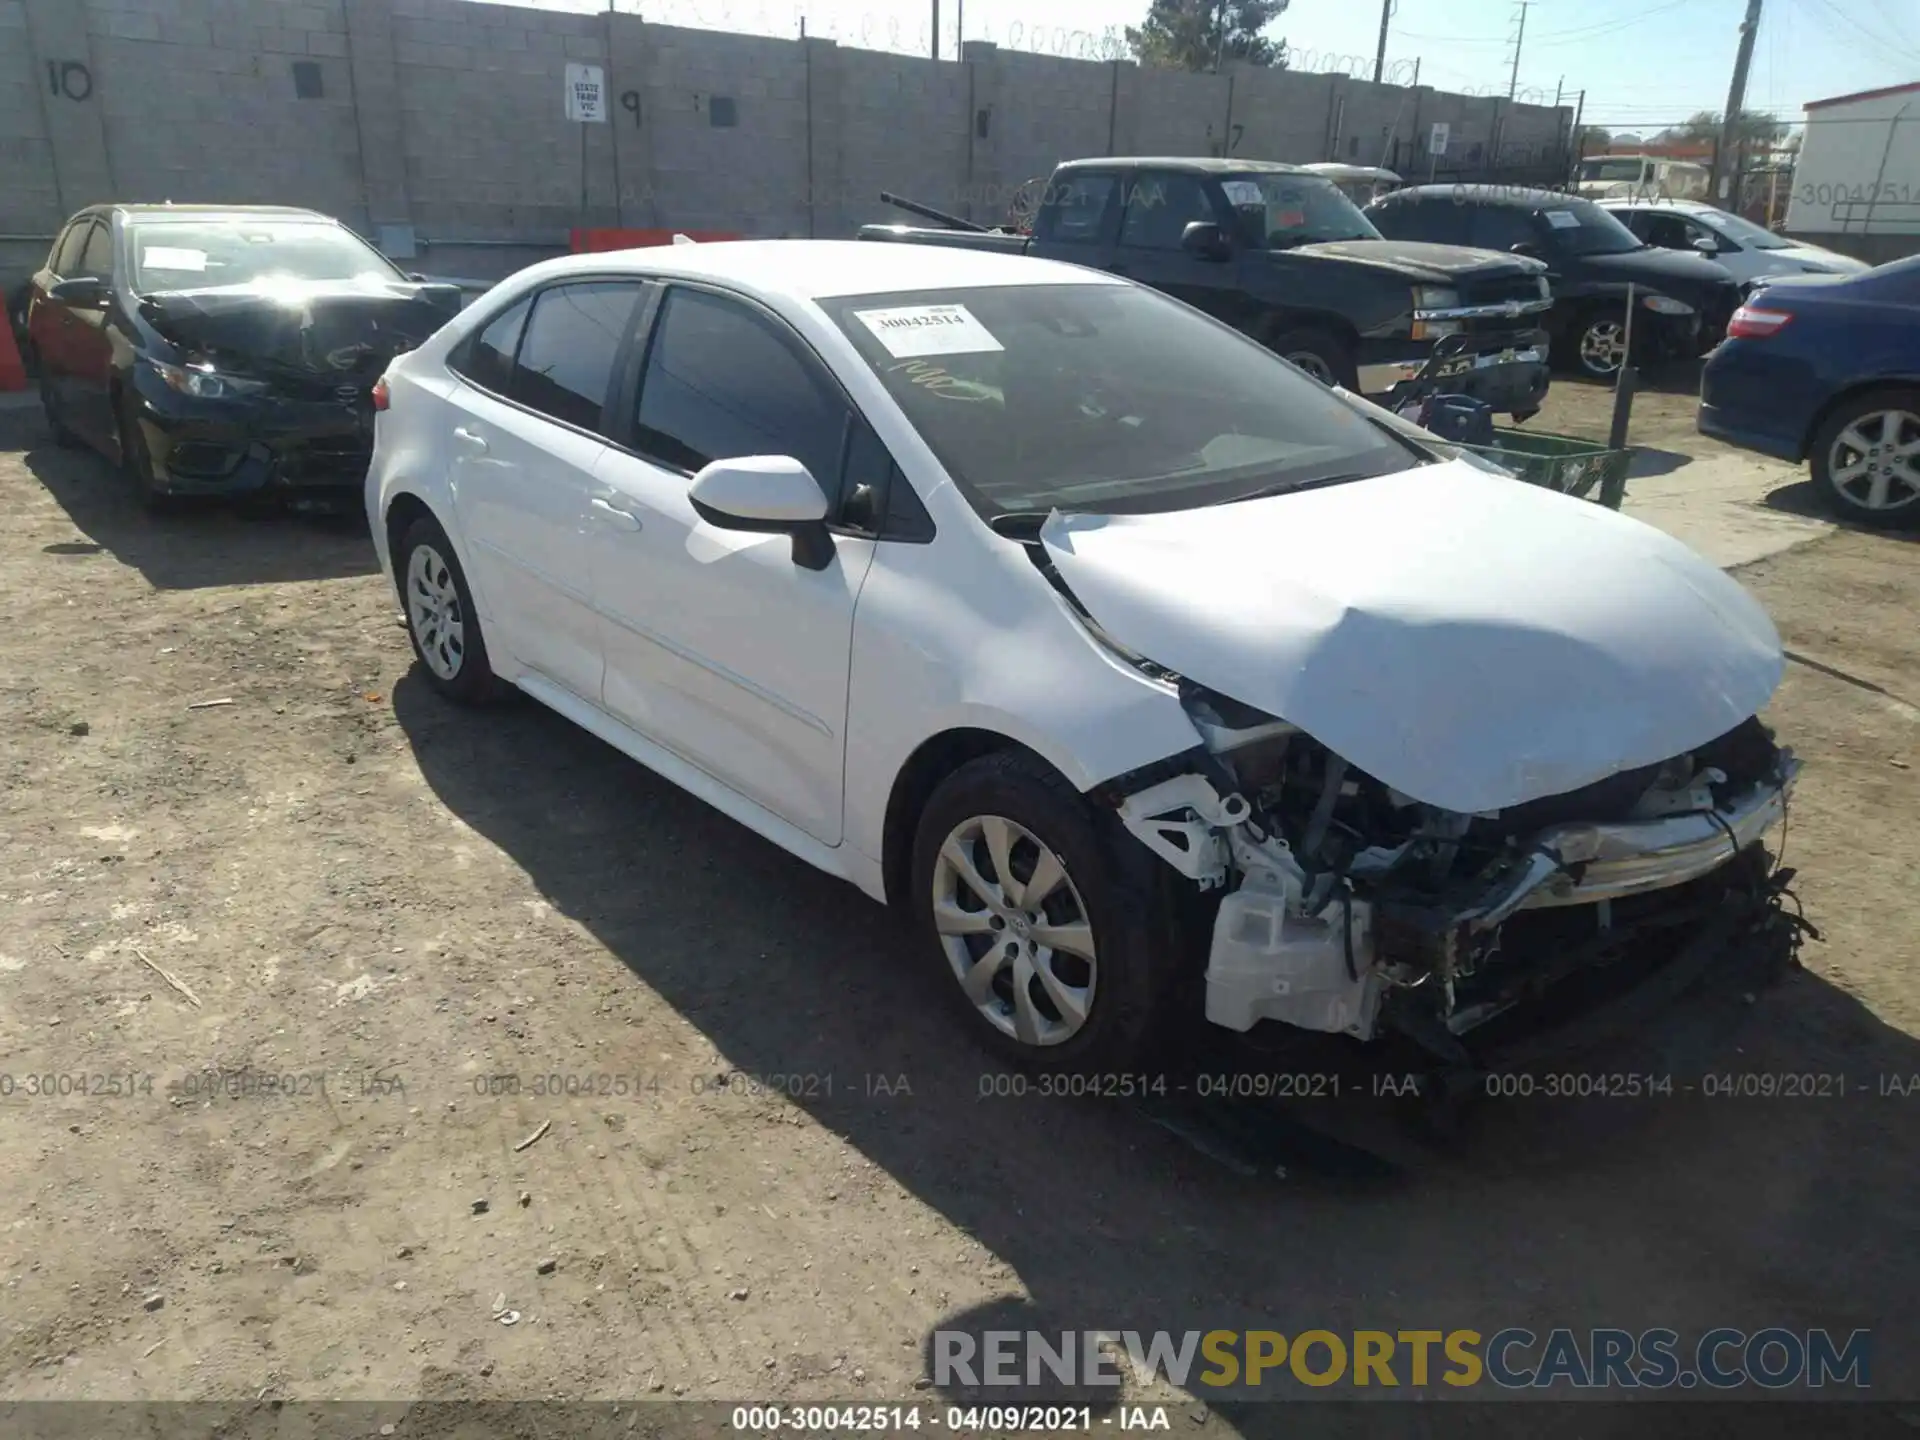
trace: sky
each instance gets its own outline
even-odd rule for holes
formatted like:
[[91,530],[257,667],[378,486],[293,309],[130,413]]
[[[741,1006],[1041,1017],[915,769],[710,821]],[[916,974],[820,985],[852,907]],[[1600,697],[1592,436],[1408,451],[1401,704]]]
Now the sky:
[[[1516,99],[1570,105],[1585,91],[1584,122],[1643,135],[1725,105],[1744,0],[1531,0],[1519,56]],[[1807,101],[1920,80],[1920,0],[1765,0],[1747,91],[1747,105],[1796,124]],[[1387,49],[1388,79],[1408,83],[1417,57],[1420,83],[1478,94],[1508,94],[1521,9],[1520,0],[1390,0],[1394,7]],[[808,33],[874,49],[928,54],[935,0],[611,0],[612,8],[662,23],[796,37],[804,17]],[[1120,32],[1143,17],[1148,0],[938,0],[943,57],[954,54],[957,21],[968,39],[1095,59],[1124,53]],[[1371,78],[1382,0],[1294,0],[1268,34],[1288,40],[1297,69],[1335,69]],[[610,0],[516,0],[549,8],[604,11]]]

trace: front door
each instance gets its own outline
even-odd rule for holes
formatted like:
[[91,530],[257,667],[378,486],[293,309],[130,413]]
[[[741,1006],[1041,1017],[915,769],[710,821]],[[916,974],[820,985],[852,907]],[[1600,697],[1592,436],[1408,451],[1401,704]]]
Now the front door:
[[660,311],[630,424],[596,470],[591,575],[606,661],[603,706],[634,729],[825,845],[841,841],[846,702],[855,602],[872,558],[872,540],[837,532],[834,559],[818,572],[794,563],[790,537],[716,529],[698,518],[687,495],[693,474],[714,459],[783,454],[802,461],[819,482],[837,516],[852,408],[837,384],[785,323],[741,298],[700,288],[674,287]]
[[1125,204],[1112,271],[1167,293],[1226,322],[1238,324],[1236,274],[1233,261],[1207,259],[1186,250],[1181,243],[1186,226],[1194,221],[1218,224],[1223,235],[1231,235],[1231,220],[1215,203],[1211,187],[1203,176],[1194,173],[1146,170],[1130,178],[1124,185]]
[[588,580],[592,476],[607,447],[601,431],[618,360],[642,286],[638,281],[586,281],[547,287],[486,325],[455,367],[467,380],[450,394],[453,489],[480,603],[491,633],[516,661],[591,703],[599,699],[603,662]]

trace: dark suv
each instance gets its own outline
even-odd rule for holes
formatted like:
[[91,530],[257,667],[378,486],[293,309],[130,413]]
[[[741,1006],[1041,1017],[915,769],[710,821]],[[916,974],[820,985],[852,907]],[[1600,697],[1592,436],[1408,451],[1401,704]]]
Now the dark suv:
[[27,324],[39,368],[42,404],[56,440],[92,445],[120,463],[150,506],[183,495],[269,494],[333,504],[357,500],[371,450],[371,388],[393,355],[422,341],[462,307],[460,288],[407,276],[359,236],[328,216],[288,208],[131,205],[90,207],[70,220],[29,288]]
[[1626,302],[1630,284],[1638,301],[1632,324],[1635,361],[1697,357],[1718,344],[1741,298],[1740,287],[1724,267],[1703,257],[1646,245],[1608,211],[1590,201],[1557,191],[1490,186],[1429,185],[1395,191],[1367,208],[1366,216],[1384,236],[1397,240],[1426,241],[1519,253],[1546,261],[1554,302],[1544,321],[1559,362],[1591,378],[1608,379],[1616,375],[1626,354]]

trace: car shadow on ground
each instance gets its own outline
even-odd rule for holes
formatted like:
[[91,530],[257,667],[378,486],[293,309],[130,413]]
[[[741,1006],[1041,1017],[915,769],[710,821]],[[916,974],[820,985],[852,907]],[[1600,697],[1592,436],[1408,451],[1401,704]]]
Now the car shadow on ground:
[[1912,543],[1920,542],[1920,523],[1903,528],[1868,526],[1844,517],[1835,506],[1828,504],[1819,487],[1810,477],[1774,489],[1765,496],[1763,503],[1770,508],[1789,514],[1828,522],[1839,528],[1879,538]]
[[[1874,1092],[1876,1075],[1920,1076],[1920,1047],[1835,986],[1803,970],[1751,1001],[1730,994],[1663,1049],[1618,1051],[1621,1071],[1684,1061],[1672,1094],[1619,1099],[1486,1101],[1447,1148],[1426,1146],[1420,1168],[1375,1181],[1328,1173],[1283,1136],[1286,1176],[1219,1163],[1120,1102],[996,1094],[1002,1075],[951,1016],[903,924],[849,887],[816,872],[539,706],[516,698],[481,714],[449,707],[414,670],[393,689],[394,710],[428,784],[450,811],[521,866],[551,905],[578,922],[746,1075],[833,1075],[833,1096],[797,1102],[898,1184],[1013,1268],[1024,1295],[946,1314],[920,1339],[930,1375],[937,1330],[1143,1331],[1425,1329],[1588,1328],[1824,1327],[1841,1335],[1914,1317],[1906,1238],[1859,1245],[1861,1218],[1910,1216],[1917,1163],[1900,1135],[1913,1103]],[[1849,1074],[1858,1090],[1818,1099],[1706,1096],[1702,1066],[1730,1073]],[[975,1403],[1111,1399],[1112,1391],[935,1391]],[[1247,1434],[1298,1424],[1297,1407],[1257,1403],[1231,1412]],[[1485,1433],[1535,1434],[1538,1417],[1523,1410]],[[1319,1133],[1342,1133],[1344,1096],[1313,1119]],[[1282,1399],[1331,1396],[1284,1379],[1263,1393]],[[1639,1434],[1645,1419],[1599,1423],[1588,1434]],[[1234,1402],[1190,1380],[1193,1403]],[[1884,1397],[1896,1356],[1887,1355],[1873,1381]]]
[[1695,457],[1677,452],[1648,447],[1634,447],[1628,473],[1630,479],[1656,477],[1670,474],[1693,463]]
[[0,413],[0,449],[22,450],[24,465],[65,512],[83,539],[57,542],[45,547],[50,554],[83,556],[104,551],[134,569],[157,589],[178,589],[333,579],[375,573],[377,565],[362,511],[353,495],[344,514],[325,516],[270,511],[249,516],[221,502],[197,502],[165,515],[148,514],[137,501],[129,483],[106,458],[91,450],[56,446],[37,411]]

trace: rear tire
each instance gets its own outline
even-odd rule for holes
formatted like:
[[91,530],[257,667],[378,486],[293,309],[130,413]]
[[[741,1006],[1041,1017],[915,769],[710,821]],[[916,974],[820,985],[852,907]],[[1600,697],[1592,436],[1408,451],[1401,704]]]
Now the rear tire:
[[973,760],[950,775],[932,794],[917,825],[912,867],[912,914],[944,995],[977,1039],[1019,1067],[1044,1073],[1117,1073],[1138,1062],[1165,1028],[1173,950],[1166,918],[1156,912],[1165,886],[1151,854],[1097,815],[1059,773],[1022,751],[1001,751]]
[[492,670],[471,592],[452,545],[440,524],[425,514],[409,525],[393,557],[409,638],[426,679],[437,692],[461,705],[483,705],[497,697],[501,687]]
[[1352,346],[1335,332],[1317,327],[1300,327],[1281,332],[1268,341],[1268,348],[1325,384],[1344,388],[1358,394],[1357,365]]
[[79,448],[82,442],[76,433],[71,430],[60,417],[57,401],[54,397],[50,381],[43,368],[39,380],[39,395],[44,417],[54,442],[58,447],[70,449]]
[[[1920,388],[1886,387],[1862,393],[1840,405],[1820,426],[1810,447],[1811,475],[1826,501],[1843,518],[1878,528],[1911,528],[1920,525]],[[1914,447],[1907,455],[1898,453],[1906,445]]]

